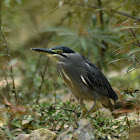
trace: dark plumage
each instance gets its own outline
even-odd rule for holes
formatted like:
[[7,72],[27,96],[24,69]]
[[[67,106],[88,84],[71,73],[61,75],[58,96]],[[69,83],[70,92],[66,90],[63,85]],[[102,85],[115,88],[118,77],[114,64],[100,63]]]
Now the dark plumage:
[[87,63],[88,63],[90,67],[87,70],[88,76],[85,78],[87,83],[89,84],[90,88],[100,93],[100,94],[104,94],[108,96],[108,97],[113,99],[114,101],[118,100],[118,96],[117,95],[114,91],[106,78],[98,68],[89,60],[87,58],[83,56],[83,60]]
[[75,52],[69,48],[62,46],[58,46],[50,49],[40,49],[36,48],[32,49],[32,50],[45,53],[48,56],[55,60],[57,69],[59,74],[63,81],[69,88],[83,107],[84,107],[83,99],[84,100],[92,100],[95,102],[91,109],[85,114],[81,115],[85,117],[89,115],[92,111],[96,103],[96,100],[102,103],[102,105],[108,108],[112,111],[114,110],[114,106],[112,104],[110,100],[111,97],[115,102],[118,98],[117,94],[114,91],[106,78],[100,70],[89,60],[87,58],[76,52]]

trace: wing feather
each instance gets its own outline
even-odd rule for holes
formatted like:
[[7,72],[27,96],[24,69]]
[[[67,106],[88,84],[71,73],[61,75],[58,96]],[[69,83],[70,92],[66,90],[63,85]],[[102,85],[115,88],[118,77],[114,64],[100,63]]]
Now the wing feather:
[[84,77],[84,78],[89,86],[90,86],[90,88],[101,94],[107,95],[108,96],[114,100],[114,101],[118,99],[118,97],[116,93],[114,91],[106,78],[98,68],[90,61],[85,57],[83,55],[84,62],[85,62],[87,66],[86,65],[87,71],[87,77]]

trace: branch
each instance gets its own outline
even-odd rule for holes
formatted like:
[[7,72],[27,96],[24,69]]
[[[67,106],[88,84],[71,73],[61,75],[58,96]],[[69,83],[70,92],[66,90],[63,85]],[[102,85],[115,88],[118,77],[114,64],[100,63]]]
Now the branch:
[[138,21],[140,21],[140,18],[138,18],[134,16],[129,15],[120,11],[114,11],[110,10],[110,12],[111,12],[122,15],[128,17],[132,19],[134,19]]
[[103,11],[110,12],[121,15],[127,17],[132,18],[130,19],[134,19],[140,22],[140,18],[138,18],[134,16],[129,15],[120,11],[107,10],[100,7],[95,6],[91,5],[86,5],[78,3],[73,3],[65,2],[64,0],[64,4],[73,5],[84,7],[85,6],[90,8],[97,9],[100,11],[98,12]]
[[8,81],[7,76],[3,68],[2,67],[2,71],[3,71],[6,83],[6,88],[7,86],[6,91],[7,89],[8,100],[10,98],[9,91],[10,87],[9,89],[9,85]]
[[140,65],[140,63],[135,57],[135,61]]
[[6,53],[7,57],[8,55],[8,60],[10,67],[10,73],[12,74],[10,74],[12,81],[12,91],[14,94],[16,102],[17,104],[18,98],[17,100],[17,95],[15,86],[15,82],[13,74],[13,68],[10,64],[10,60],[11,62],[10,57],[10,56],[8,48],[8,45],[6,39],[2,30],[1,28],[0,31],[2,35],[2,37],[4,41]]
[[42,87],[44,83],[45,75],[47,68],[48,64],[47,66],[49,58],[46,62],[45,68],[42,74],[41,75],[41,85],[39,86],[37,98],[36,103],[39,104],[39,101]]
[[1,14],[2,4],[1,0],[0,1],[0,34],[1,34],[4,41],[6,54],[8,57],[8,62],[10,66],[10,73],[12,74],[10,74],[12,81],[12,91],[14,94],[16,102],[17,104],[18,98],[17,100],[17,95],[16,91],[14,78],[13,73],[13,69],[11,65],[10,64],[10,60],[11,62],[10,57],[10,56],[8,48],[8,43],[7,42],[4,34],[1,27],[2,26],[1,19]]

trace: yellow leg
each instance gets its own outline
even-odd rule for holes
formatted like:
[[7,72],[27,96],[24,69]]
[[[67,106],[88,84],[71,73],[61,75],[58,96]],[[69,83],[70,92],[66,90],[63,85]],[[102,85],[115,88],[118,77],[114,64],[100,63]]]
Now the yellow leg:
[[80,118],[80,119],[83,118],[84,118],[84,117],[87,112],[87,109],[84,104],[82,107],[82,112]]
[[82,117],[86,118],[92,113],[95,108],[96,104],[96,100],[95,100],[93,105],[92,108]]
[[79,102],[82,107],[82,112],[80,117],[79,120],[82,119],[87,112],[87,110],[84,103],[82,99],[79,99]]

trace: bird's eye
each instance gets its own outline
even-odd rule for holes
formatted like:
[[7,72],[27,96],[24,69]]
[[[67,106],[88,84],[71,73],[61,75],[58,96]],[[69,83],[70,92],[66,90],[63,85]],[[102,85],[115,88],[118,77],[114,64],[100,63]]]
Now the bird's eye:
[[61,50],[56,51],[60,54],[62,54],[64,52]]

